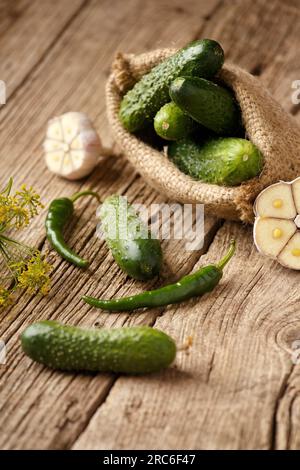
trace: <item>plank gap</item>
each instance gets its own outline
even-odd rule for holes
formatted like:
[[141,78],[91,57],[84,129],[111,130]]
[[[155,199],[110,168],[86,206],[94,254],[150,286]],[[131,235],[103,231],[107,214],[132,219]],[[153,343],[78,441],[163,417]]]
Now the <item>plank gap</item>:
[[[290,379],[293,374],[295,368],[295,364],[292,364],[290,370],[286,375],[284,379],[281,384],[279,392],[274,404],[274,410],[272,422],[272,426],[270,434],[270,450],[278,450],[278,414],[280,406],[288,390],[289,386]],[[288,436],[287,439],[288,441]]]

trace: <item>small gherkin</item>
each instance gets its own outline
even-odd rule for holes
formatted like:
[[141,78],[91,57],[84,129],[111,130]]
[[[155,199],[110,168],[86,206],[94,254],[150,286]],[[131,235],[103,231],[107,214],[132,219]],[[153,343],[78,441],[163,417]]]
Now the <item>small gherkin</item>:
[[118,195],[111,195],[104,200],[100,211],[100,215],[104,237],[108,245],[115,260],[121,269],[131,277],[138,280],[148,280],[153,278],[159,274],[162,263],[162,250],[159,240],[153,237],[146,224],[140,219],[132,205],[128,203],[126,197]]
[[262,171],[263,163],[263,156],[256,146],[246,139],[225,137],[226,138],[211,138],[203,143],[199,143],[194,140],[186,138],[177,142],[172,142],[168,147],[168,156],[179,169],[184,173],[198,180],[214,184],[228,186],[234,186],[258,175]]
[[21,343],[23,351],[32,359],[54,369],[64,370],[112,372],[130,374],[141,374],[159,371],[172,363],[176,355],[176,345],[172,338],[160,330],[145,326],[130,327],[107,329],[87,329],[61,324],[55,321],[40,321],[27,327],[21,336]]
[[154,119],[154,127],[157,134],[162,138],[168,140],[178,140],[183,138],[187,136],[193,132],[198,124],[194,120],[187,115],[175,104],[175,103],[171,102],[166,104],[159,110]]
[[126,93],[121,103],[119,115],[121,121],[124,127],[130,132],[135,132],[144,128],[148,125],[151,125],[154,117],[161,107],[170,100],[169,93],[169,86],[173,80],[181,75],[196,76],[207,78],[211,78],[217,73],[224,63],[224,53],[222,48],[216,41],[208,39],[203,39],[192,42],[167,59],[160,63],[138,81],[133,88]]

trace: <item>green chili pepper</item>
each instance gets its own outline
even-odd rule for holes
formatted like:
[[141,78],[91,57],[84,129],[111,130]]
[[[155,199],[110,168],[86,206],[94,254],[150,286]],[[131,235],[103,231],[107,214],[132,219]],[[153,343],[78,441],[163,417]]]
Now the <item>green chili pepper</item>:
[[49,207],[45,223],[47,238],[56,252],[60,254],[65,259],[71,263],[79,267],[84,268],[88,266],[89,262],[78,255],[73,251],[70,248],[65,241],[63,235],[63,228],[70,219],[74,211],[74,202],[79,198],[83,196],[90,195],[97,198],[100,202],[99,196],[93,191],[85,191],[75,194],[70,198],[65,197],[56,199],[52,201]]
[[130,311],[139,308],[150,307],[157,307],[177,303],[198,296],[202,295],[213,290],[219,282],[222,277],[224,267],[232,257],[235,251],[235,243],[233,240],[226,255],[218,264],[205,266],[200,269],[196,272],[186,276],[177,282],[154,290],[141,293],[133,296],[116,299],[108,300],[97,299],[89,296],[83,296],[83,300],[87,303],[95,307],[111,311]]

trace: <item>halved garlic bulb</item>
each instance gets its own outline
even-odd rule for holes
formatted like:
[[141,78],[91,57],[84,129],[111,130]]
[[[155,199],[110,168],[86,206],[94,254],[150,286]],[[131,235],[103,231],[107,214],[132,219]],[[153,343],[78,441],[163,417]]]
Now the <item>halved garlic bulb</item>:
[[255,244],[258,250],[267,256],[277,259],[279,263],[286,267],[293,269],[300,270],[300,177],[291,182],[280,182],[272,185],[263,190],[258,196],[254,204],[255,220],[253,234]]
[[71,180],[79,179],[90,174],[97,164],[102,150],[101,140],[92,123],[88,116],[83,113],[75,112],[70,112],[51,119],[48,124],[46,136],[44,143],[45,158],[48,169],[54,173]]

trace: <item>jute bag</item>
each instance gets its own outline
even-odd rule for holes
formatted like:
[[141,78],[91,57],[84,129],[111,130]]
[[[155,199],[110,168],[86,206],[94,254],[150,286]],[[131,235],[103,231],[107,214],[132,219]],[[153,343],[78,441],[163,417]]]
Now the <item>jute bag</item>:
[[139,79],[153,67],[177,51],[169,49],[164,49],[138,55],[129,55],[118,54],[112,68],[112,73],[107,81],[106,94],[107,114],[114,138],[122,152],[135,168],[150,185],[173,200],[184,203],[204,203],[206,212],[222,218],[253,223],[252,205],[255,198],[260,191],[267,186],[281,179],[288,181],[300,175],[300,129],[292,118],[272,97],[259,80],[245,71],[234,65],[226,64],[217,77],[225,84],[233,90],[241,108],[244,125],[247,136],[260,150],[264,157],[264,168],[260,176],[252,179],[236,187],[224,187],[196,181],[179,171],[163,152],[156,150],[125,130],[119,120],[118,113],[122,96]]

